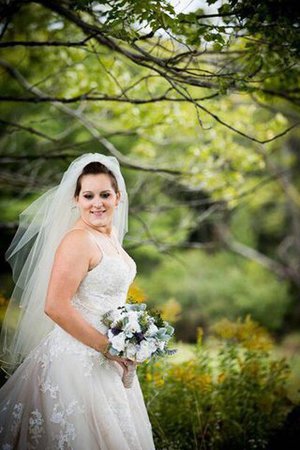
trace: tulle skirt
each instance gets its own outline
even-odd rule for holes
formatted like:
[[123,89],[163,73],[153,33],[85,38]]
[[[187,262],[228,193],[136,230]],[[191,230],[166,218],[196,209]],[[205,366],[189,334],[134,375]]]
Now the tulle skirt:
[[119,364],[107,359],[97,352],[81,343],[56,325],[54,330],[32,351],[0,390],[0,449],[5,450],[17,449],[22,450],[36,449],[51,450],[63,449],[84,450],[153,450],[154,446],[151,426],[137,375],[136,374],[131,389],[126,389],[122,382],[123,370]]

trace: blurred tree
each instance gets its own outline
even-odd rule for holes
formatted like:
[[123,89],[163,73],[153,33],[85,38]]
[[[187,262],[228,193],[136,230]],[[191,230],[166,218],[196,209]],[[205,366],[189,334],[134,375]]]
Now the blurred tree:
[[[1,66],[3,77],[0,87],[1,163],[0,181],[2,190],[3,221],[11,220],[18,209],[42,190],[56,183],[69,161],[81,153],[98,150],[117,157],[123,167],[130,190],[132,230],[127,241],[132,248],[153,246],[161,252],[172,252],[174,248],[195,247],[212,251],[224,246],[262,265],[299,288],[300,279],[299,206],[298,182],[299,166],[295,153],[299,120],[299,7],[291,1],[224,1],[221,5],[211,0],[200,3],[202,7],[190,12],[179,11],[167,1],[38,1],[10,0],[1,3]],[[242,206],[256,213],[252,241],[234,231],[232,222]],[[293,141],[284,140],[293,128]],[[149,257],[156,258],[149,249]]]
[[[228,92],[233,93],[249,92],[282,98],[299,107],[299,68],[297,63],[300,49],[298,32],[299,20],[299,7],[292,1],[273,0],[268,2],[243,0],[226,1],[212,14],[207,10],[216,0],[202,1],[203,7],[188,13],[178,13],[168,1],[137,1],[132,0],[102,1],[59,1],[43,0],[32,2],[17,0],[2,2],[1,15],[5,18],[2,28],[2,48],[21,47],[25,50],[29,48],[51,48],[66,56],[66,49],[80,48],[84,60],[91,53],[98,55],[108,50],[121,60],[134,64],[133,71],[141,76],[125,87],[119,80],[115,79],[119,92],[109,93],[105,90],[99,92],[94,88],[81,86],[63,96],[59,90],[49,89],[42,91],[29,81],[9,61],[2,61],[2,66],[16,83],[16,91],[0,97],[4,101],[69,103],[84,101],[114,100],[139,104],[153,102],[170,101],[189,102],[195,107],[199,115],[206,113],[215,120],[237,133],[261,143],[268,142],[268,138],[257,138],[232,126],[208,107],[204,106],[204,101],[222,96]],[[134,85],[149,81],[148,90],[143,97],[134,95]],[[151,88],[151,80],[156,77],[163,80],[160,91]],[[21,36],[16,36],[15,29],[22,22],[28,24]],[[65,71],[61,76],[69,83],[69,72]]]

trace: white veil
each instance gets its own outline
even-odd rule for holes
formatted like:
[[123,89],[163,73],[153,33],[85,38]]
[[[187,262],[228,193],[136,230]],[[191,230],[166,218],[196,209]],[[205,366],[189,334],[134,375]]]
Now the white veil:
[[74,195],[77,179],[86,165],[94,161],[98,161],[104,165],[115,175],[121,195],[120,202],[114,212],[113,223],[117,230],[120,243],[122,244],[124,236],[128,230],[128,199],[125,182],[121,173],[119,163],[116,158],[97,153],[87,153],[74,160],[64,174],[60,184],[50,189],[35,201],[25,210],[21,213],[18,229],[5,255],[12,268],[15,285],[6,313],[3,323],[0,338],[1,365],[3,370],[10,375],[31,351],[54,327],[54,323],[44,312],[44,305],[55,252],[66,231],[71,228],[79,217],[78,209],[74,207]]

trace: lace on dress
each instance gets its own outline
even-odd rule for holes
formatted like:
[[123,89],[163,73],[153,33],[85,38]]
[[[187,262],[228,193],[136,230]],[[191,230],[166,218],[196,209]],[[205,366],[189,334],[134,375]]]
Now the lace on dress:
[[[0,450],[59,450],[150,450],[154,449],[151,426],[137,375],[131,389],[124,388],[122,381],[123,370],[119,364],[104,357],[101,353],[77,340],[56,323],[54,328],[26,358],[0,390]],[[105,237],[99,237],[90,232],[102,253],[102,260],[85,275],[71,301],[73,305],[89,323],[101,332],[106,333],[107,329],[101,322],[101,316],[110,309],[114,309],[126,302],[128,289],[136,274],[136,266],[134,260],[122,249],[120,254],[109,254],[109,248],[105,241]]]

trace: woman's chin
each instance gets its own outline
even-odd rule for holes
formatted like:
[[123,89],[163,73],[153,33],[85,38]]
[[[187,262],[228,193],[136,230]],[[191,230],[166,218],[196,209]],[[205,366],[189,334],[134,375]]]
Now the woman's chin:
[[109,222],[106,217],[93,217],[88,219],[90,220],[88,221],[92,226],[97,227],[108,225],[109,225]]
[[102,219],[98,219],[100,218],[96,219],[95,219],[91,221],[90,222],[92,226],[102,226],[106,225],[106,221]]

